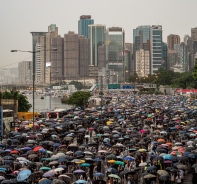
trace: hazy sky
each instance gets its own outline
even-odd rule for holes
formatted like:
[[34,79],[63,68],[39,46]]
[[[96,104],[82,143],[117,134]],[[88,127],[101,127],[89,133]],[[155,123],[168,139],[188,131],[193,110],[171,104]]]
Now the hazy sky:
[[30,33],[32,31],[47,31],[49,24],[56,24],[59,29],[59,34],[62,36],[69,31],[73,31],[78,32],[78,22],[80,15],[91,15],[94,20],[95,24],[104,24],[108,27],[114,26],[123,27],[125,30],[126,38],[126,42],[132,42],[133,40],[132,35],[133,29],[140,25],[155,25],[159,24],[163,26],[163,39],[166,43],[167,35],[172,34],[176,34],[180,35],[182,41],[184,35],[187,34],[191,35],[191,28],[197,27],[197,0],[0,0],[0,31],[1,29],[0,38],[0,67],[16,67],[18,62],[26,60],[31,60],[32,57],[30,53],[12,53],[9,51],[13,49],[28,50],[32,50],[32,37]]

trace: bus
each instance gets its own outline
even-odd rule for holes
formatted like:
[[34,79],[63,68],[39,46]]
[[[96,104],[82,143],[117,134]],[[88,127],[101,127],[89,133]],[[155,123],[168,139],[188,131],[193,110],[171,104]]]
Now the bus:
[[47,119],[57,119],[61,118],[66,115],[68,114],[69,110],[67,109],[56,109],[47,113]]
[[3,109],[3,120],[4,128],[5,132],[9,132],[10,131],[11,123],[14,122],[14,111],[9,109]]

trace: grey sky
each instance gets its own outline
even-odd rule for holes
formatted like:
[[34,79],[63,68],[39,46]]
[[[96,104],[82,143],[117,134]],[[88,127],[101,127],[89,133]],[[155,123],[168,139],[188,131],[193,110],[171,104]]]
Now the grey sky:
[[30,32],[33,31],[47,31],[49,25],[53,23],[57,25],[59,29],[59,34],[62,36],[69,31],[75,31],[77,34],[78,28],[79,15],[92,15],[92,17],[95,21],[95,24],[104,24],[108,27],[115,26],[123,27],[125,29],[126,37],[126,42],[131,42],[133,41],[132,37],[133,29],[140,25],[154,25],[159,24],[163,26],[163,40],[166,41],[169,34],[179,34],[182,41],[185,34],[191,34],[191,28],[197,27],[197,15],[196,11],[197,5],[197,0],[0,0],[0,23],[1,27],[0,42],[0,67],[6,66],[7,67],[15,67],[17,64],[10,65],[13,63],[17,63],[24,60],[31,60],[31,54],[27,53],[11,53],[10,49],[32,50],[32,38]]

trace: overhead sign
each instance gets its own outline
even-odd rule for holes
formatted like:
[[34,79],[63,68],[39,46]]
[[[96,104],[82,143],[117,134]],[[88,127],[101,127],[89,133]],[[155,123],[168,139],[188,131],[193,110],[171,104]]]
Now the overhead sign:
[[0,106],[0,137],[4,136],[3,135],[3,108],[4,107]]
[[120,84],[108,84],[108,89],[120,89]]

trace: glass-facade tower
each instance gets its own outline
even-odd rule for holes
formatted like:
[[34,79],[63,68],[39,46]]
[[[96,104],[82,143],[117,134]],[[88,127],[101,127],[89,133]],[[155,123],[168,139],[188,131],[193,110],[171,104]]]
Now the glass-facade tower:
[[125,33],[123,29],[118,27],[117,27],[108,28],[108,29],[106,33],[106,60],[108,65],[108,69],[112,70],[117,74],[118,82],[124,82],[125,78],[125,72],[123,72],[127,70],[125,68],[124,55],[124,51],[125,37]]
[[88,36],[90,43],[90,61],[89,65],[96,66],[98,66],[98,50],[99,46],[102,46],[105,42],[105,33],[106,29],[105,25],[101,25],[95,24],[94,25],[90,25],[88,26],[89,30],[89,34]]
[[78,22],[78,35],[84,35],[87,39],[88,37],[88,26],[94,24],[94,20],[90,18],[92,17],[89,15],[82,15],[81,17],[80,15],[80,20]]

